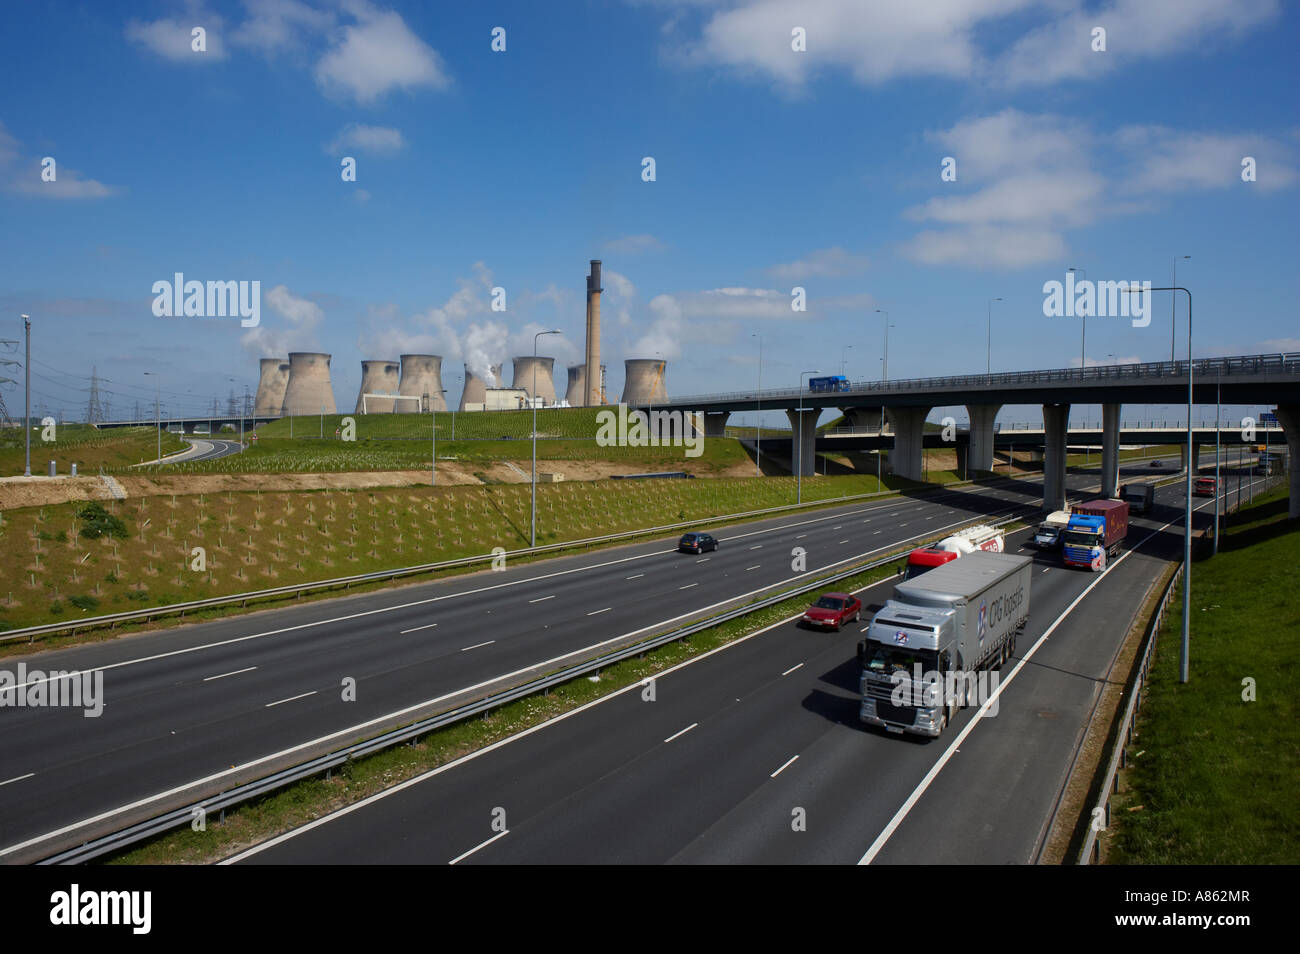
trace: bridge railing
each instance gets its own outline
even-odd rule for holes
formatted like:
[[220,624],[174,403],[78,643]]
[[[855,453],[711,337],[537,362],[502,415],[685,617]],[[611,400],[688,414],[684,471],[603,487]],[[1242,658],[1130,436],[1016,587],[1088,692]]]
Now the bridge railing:
[[[1038,384],[1108,382],[1145,379],[1187,378],[1188,361],[1182,360],[1145,363],[1102,365],[1089,367],[952,376],[852,382],[847,390],[833,392],[794,388],[745,391],[684,396],[656,403],[661,406],[760,400],[781,400],[830,396],[855,397],[873,393],[890,393],[934,389],[978,388]],[[1228,378],[1266,373],[1293,374],[1300,378],[1300,352],[1198,359],[1192,361],[1193,376],[1204,381],[1207,377]]]

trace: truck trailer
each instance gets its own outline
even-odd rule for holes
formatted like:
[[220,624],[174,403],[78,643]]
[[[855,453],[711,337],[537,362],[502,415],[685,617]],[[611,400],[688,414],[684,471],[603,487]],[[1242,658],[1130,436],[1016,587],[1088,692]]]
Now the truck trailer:
[[1003,552],[1005,548],[1005,537],[1001,531],[989,525],[977,525],[959,531],[931,546],[916,548],[909,554],[904,573],[904,580],[910,580],[965,554],[980,550],[991,552]]
[[865,641],[859,643],[861,722],[895,732],[938,737],[970,695],[979,675],[1003,664],[1014,653],[1016,638],[1028,620],[1033,561],[1025,556],[977,551],[925,574],[922,578],[898,583],[890,600],[872,618]]
[[1129,504],[1122,500],[1097,499],[1075,507],[1068,526],[1063,536],[1062,555],[1064,565],[1089,568],[1094,571],[1104,571],[1109,560],[1118,554],[1127,535],[1129,519]]

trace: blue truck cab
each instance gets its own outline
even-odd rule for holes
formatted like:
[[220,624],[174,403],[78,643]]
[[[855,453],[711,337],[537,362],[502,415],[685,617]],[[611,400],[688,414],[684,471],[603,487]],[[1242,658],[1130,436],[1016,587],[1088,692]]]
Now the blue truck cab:
[[1094,571],[1105,570],[1109,558],[1118,553],[1127,535],[1129,516],[1128,502],[1111,500],[1095,500],[1079,506],[1071,516],[1062,537],[1062,550],[1063,562],[1066,566],[1085,567]]

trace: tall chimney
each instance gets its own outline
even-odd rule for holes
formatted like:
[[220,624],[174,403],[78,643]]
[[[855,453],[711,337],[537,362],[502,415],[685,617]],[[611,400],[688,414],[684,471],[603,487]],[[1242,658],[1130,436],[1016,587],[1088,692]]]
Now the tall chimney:
[[[590,273],[587,278],[586,317],[586,332],[585,369],[600,369],[600,295],[603,290],[601,286],[601,260],[590,260]],[[594,374],[586,374],[585,388],[586,394],[584,406],[598,406],[603,403],[599,370]]]

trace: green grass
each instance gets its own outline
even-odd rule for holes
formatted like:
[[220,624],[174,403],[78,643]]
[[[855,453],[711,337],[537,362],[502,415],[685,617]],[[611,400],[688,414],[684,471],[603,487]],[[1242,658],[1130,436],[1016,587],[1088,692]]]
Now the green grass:
[[[105,471],[125,471],[142,461],[154,459],[157,455],[158,434],[154,427],[115,428],[100,430],[84,424],[69,423],[53,427],[53,440],[44,440],[48,430],[39,426],[33,428],[31,436],[32,474],[46,474],[49,460],[57,460],[59,474],[68,474],[72,462],[78,463],[80,473],[97,473],[102,466]],[[0,475],[22,475],[25,464],[25,435],[22,427],[0,429]],[[184,449],[188,446],[177,436],[164,431],[162,435],[162,449],[164,456]]]
[[[1300,812],[1295,783],[1300,776],[1300,720],[1295,700],[1300,671],[1296,650],[1300,624],[1300,599],[1295,586],[1295,568],[1300,561],[1300,526],[1286,519],[1286,488],[1259,497],[1225,528],[1218,556],[1193,563],[1190,683],[1178,683],[1182,596],[1176,597],[1159,637],[1129,769],[1123,773],[1124,792],[1114,802],[1110,864],[1295,864],[1300,861]],[[1245,679],[1255,680],[1256,701],[1243,701]]]

